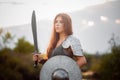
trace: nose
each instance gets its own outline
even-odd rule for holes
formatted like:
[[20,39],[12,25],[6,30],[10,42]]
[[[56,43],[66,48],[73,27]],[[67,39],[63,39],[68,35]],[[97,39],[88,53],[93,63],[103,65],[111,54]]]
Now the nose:
[[55,27],[59,27],[60,25],[60,23],[58,21],[55,25],[57,26]]

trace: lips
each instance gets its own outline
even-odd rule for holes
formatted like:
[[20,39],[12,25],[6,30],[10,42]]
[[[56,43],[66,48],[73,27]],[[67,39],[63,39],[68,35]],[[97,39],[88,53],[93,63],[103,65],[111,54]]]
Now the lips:
[[56,31],[57,30],[61,27],[56,26],[58,27],[55,27]]
[[61,25],[57,25],[54,27],[59,28],[61,27]]

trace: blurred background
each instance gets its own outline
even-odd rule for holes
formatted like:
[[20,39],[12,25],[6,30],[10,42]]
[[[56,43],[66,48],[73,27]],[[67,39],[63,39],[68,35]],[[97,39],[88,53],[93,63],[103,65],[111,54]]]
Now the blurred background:
[[39,73],[42,66],[43,65],[39,65],[37,69],[33,69],[32,52],[34,51],[33,40],[31,25],[31,20],[32,12],[34,9],[36,13],[37,27],[38,42],[39,50],[44,58],[46,50],[52,30],[54,17],[59,13],[63,12],[68,14],[70,15],[72,19],[73,31],[75,36],[79,38],[85,55],[88,63],[82,69],[81,67],[83,78],[83,80],[119,80],[120,78],[120,72],[119,68],[120,64],[120,14],[120,0],[62,0],[58,1],[54,0],[19,0],[21,1],[15,0],[0,0],[0,73],[0,80],[39,80]]

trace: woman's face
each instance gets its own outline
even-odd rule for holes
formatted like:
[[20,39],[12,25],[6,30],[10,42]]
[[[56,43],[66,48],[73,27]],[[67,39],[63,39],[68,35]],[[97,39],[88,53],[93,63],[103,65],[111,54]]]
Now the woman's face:
[[63,21],[61,17],[57,17],[55,21],[55,31],[58,33],[63,33],[64,31],[64,25]]

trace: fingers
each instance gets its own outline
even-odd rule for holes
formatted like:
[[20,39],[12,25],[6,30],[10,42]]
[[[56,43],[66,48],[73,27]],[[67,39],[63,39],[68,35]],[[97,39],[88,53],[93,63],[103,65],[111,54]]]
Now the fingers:
[[34,54],[33,57],[33,61],[38,61],[38,54]]
[[38,61],[39,62],[43,59],[41,55],[39,54],[33,54],[33,61]]

